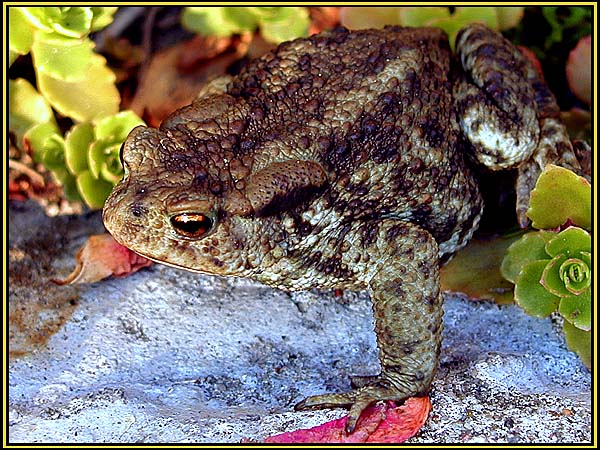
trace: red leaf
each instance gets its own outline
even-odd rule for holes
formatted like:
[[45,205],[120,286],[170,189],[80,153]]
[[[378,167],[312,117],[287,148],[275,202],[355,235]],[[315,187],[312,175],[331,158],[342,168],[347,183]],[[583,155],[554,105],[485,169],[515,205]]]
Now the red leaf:
[[118,277],[129,275],[144,267],[151,265],[151,261],[139,255],[117,243],[109,234],[90,236],[85,244],[78,252],[76,257],[77,261],[77,265],[73,272],[65,279],[52,279],[53,282],[60,285],[86,283],[92,283],[100,280],[112,275]]
[[569,87],[576,97],[589,105],[591,104],[592,82],[592,70],[591,66],[592,62],[591,49],[591,35],[587,35],[580,40],[575,48],[570,52],[566,67],[566,74]]
[[396,407],[393,402],[380,403],[368,408],[363,412],[354,432],[348,436],[345,431],[347,417],[340,418],[310,429],[303,429],[272,436],[266,439],[264,443],[360,443],[364,442],[375,443],[402,443],[416,434],[425,422],[431,409],[431,404],[428,397],[414,397],[407,400],[403,405]]
[[[129,107],[147,122],[149,126],[157,126],[176,109],[189,105],[196,97],[202,86],[212,79],[226,74],[229,67],[244,54],[248,47],[250,36],[245,40],[241,38],[233,40],[215,38],[211,49],[201,49],[198,43],[202,41],[207,42],[214,38],[194,38],[190,41],[185,41],[154,54],[148,64],[141,79],[135,95]],[[196,50],[202,50],[202,54],[198,55]]]
[[340,21],[339,14],[340,16],[340,7],[326,7],[323,6],[319,7],[309,7],[309,10],[311,21],[308,34],[311,35],[319,33],[325,30],[334,28]]
[[541,63],[534,52],[527,47],[523,46],[517,46],[520,51],[527,57],[537,71],[543,81],[544,79],[543,71]]

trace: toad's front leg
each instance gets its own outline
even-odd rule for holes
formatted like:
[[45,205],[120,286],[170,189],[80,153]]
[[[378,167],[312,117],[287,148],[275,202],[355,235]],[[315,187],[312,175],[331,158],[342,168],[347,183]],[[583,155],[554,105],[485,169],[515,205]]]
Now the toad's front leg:
[[402,401],[412,396],[427,393],[437,365],[441,341],[442,303],[439,281],[438,246],[431,234],[416,225],[392,220],[384,220],[368,226],[379,226],[378,239],[364,251],[369,253],[376,267],[366,281],[372,298],[381,370],[380,375],[371,378],[361,387],[347,393],[318,395],[309,397],[295,406],[297,410],[333,407],[350,407],[346,431],[352,433],[363,410],[373,403],[380,400]]

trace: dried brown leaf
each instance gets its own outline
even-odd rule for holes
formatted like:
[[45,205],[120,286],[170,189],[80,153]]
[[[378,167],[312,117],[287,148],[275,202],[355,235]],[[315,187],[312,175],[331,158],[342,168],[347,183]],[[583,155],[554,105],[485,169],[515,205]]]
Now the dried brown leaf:
[[77,265],[73,272],[66,279],[52,279],[53,282],[60,285],[72,284],[91,283],[101,280],[109,276],[123,277],[135,272],[140,269],[152,265],[151,261],[135,253],[119,244],[108,234],[90,236],[88,240],[76,255]]

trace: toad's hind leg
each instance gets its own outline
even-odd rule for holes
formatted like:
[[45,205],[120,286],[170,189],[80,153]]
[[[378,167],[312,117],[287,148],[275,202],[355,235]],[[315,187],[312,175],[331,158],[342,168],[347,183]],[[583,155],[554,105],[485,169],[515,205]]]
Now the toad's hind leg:
[[428,391],[436,369],[441,341],[442,306],[439,279],[438,246],[431,234],[416,225],[392,220],[385,220],[367,225],[378,228],[377,240],[363,250],[370,255],[375,266],[366,282],[372,299],[381,370],[380,376],[362,377],[362,386],[348,393],[318,395],[309,397],[297,405],[295,409],[308,409],[334,407],[350,407],[346,430],[352,432],[363,410],[371,404],[380,400],[402,401],[412,396],[424,394]]
[[540,173],[546,165],[552,163],[581,173],[581,167],[576,157],[567,132],[559,117],[560,110],[553,95],[529,59],[518,49],[498,33],[478,24],[473,24],[461,30],[456,41],[457,54],[463,70],[462,76],[455,85],[454,94],[462,131],[474,150],[477,161],[494,170],[512,168],[519,168],[516,190],[517,196],[517,216],[522,227],[526,226],[528,221],[526,216],[530,195]]

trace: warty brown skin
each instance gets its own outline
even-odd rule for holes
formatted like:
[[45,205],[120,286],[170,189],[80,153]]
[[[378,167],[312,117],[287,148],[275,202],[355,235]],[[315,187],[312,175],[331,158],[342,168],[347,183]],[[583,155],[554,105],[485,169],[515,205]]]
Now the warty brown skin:
[[118,242],[149,258],[173,266],[202,273],[248,277],[282,289],[333,288],[370,291],[382,371],[351,392],[313,396],[300,403],[297,408],[350,407],[347,431],[352,431],[363,409],[377,400],[401,400],[427,392],[435,373],[441,341],[442,303],[439,282],[439,264],[468,242],[477,226],[483,205],[470,165],[474,159],[494,170],[520,166],[519,202],[526,208],[530,191],[541,168],[549,161],[567,166],[576,164],[554,99],[528,61],[509,42],[483,26],[473,25],[462,31],[457,40],[457,57],[452,56],[445,33],[435,29],[390,28],[355,32],[340,29],[280,45],[275,51],[248,64],[237,77],[209,84],[193,104],[174,113],[157,129],[139,127],[132,131],[121,152],[126,174],[106,202],[103,216],[106,227]]

